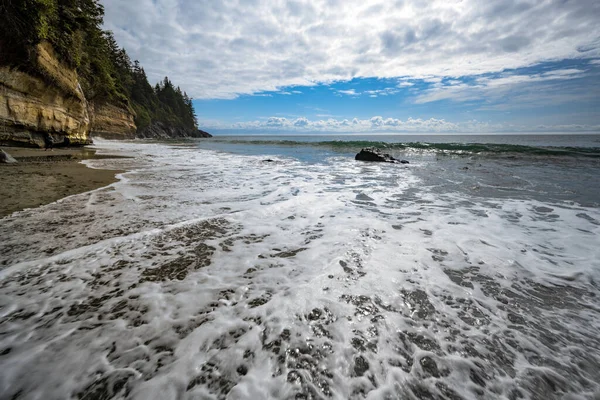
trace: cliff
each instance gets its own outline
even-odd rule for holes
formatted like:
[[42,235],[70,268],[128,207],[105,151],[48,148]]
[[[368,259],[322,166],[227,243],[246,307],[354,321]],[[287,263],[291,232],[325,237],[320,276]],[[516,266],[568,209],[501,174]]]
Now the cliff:
[[97,133],[114,138],[134,138],[136,130],[133,112],[124,106],[119,106],[103,103],[88,102],[81,88],[76,70],[61,63],[48,42],[42,42],[35,47],[35,67],[27,72],[5,66],[0,67],[0,144],[6,144],[37,147],[44,147],[44,135],[49,132],[56,144],[83,145],[91,143],[90,133]]
[[208,138],[213,136],[207,132],[197,129],[192,130],[174,126],[171,126],[161,122],[157,121],[152,123],[147,127],[138,131],[137,136],[139,138],[165,139],[170,138]]
[[143,130],[138,131],[135,122],[135,115],[132,109],[125,104],[112,104],[105,101],[87,100],[81,87],[77,71],[61,62],[49,42],[42,42],[35,47],[35,64],[26,71],[0,65],[0,144],[39,147],[44,147],[44,136],[49,132],[57,145],[83,145],[91,143],[93,137],[101,137],[109,139],[153,138],[157,139],[191,137],[211,137],[209,133],[196,129],[183,128],[158,121],[153,121]]
[[[203,137],[208,136],[198,129],[192,97],[165,77],[154,86],[150,84],[144,69],[136,59],[132,61],[125,49],[120,47],[111,32],[102,29],[104,11],[100,0],[72,1],[49,0],[9,1],[4,3],[0,1],[0,12],[2,19],[0,26],[0,143],[35,147],[44,145],[44,138],[51,134],[56,145],[81,145],[90,143],[93,136],[117,139],[128,139],[136,137]],[[137,126],[145,127],[143,132],[138,132]]]
[[134,120],[134,115],[131,110],[122,106],[121,107],[106,103],[97,104],[91,101],[90,105],[91,125],[90,136],[95,137],[100,137],[108,139],[133,139],[136,135],[136,126]]
[[24,72],[4,66],[0,67],[0,126],[0,143],[33,146],[43,146],[43,136],[46,131],[52,134],[57,143],[68,142],[74,144],[89,144],[89,135],[90,121],[87,103],[78,81],[76,72],[61,64],[54,55],[51,47],[46,43],[41,43],[36,48],[37,73]]

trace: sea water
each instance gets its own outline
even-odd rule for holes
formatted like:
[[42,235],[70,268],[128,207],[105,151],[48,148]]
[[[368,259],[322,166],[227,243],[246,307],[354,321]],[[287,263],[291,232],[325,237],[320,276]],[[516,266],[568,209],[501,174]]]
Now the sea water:
[[[129,159],[87,160],[88,167],[126,170],[113,185],[0,219],[0,398],[12,399],[223,399],[521,399],[592,399],[600,397],[600,136],[549,136],[467,136],[223,137],[185,143],[161,143],[96,141],[99,153],[129,155]],[[354,161],[355,152],[372,144],[411,164],[382,164]]]

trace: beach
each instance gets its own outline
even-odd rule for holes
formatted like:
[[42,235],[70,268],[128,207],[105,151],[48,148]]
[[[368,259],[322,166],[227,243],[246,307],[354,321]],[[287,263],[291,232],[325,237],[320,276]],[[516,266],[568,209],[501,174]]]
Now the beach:
[[25,209],[36,207],[53,202],[71,195],[85,192],[106,186],[117,181],[116,175],[122,171],[117,170],[89,168],[80,161],[100,158],[94,149],[86,147],[76,148],[58,148],[53,151],[44,151],[44,149],[36,149],[16,147],[3,147],[1,148],[14,157],[19,162],[12,164],[0,164],[0,172],[2,183],[0,187],[0,218]]
[[[123,170],[116,183],[5,217],[0,226],[0,398],[242,399],[246,398],[379,399],[513,399],[596,398],[600,392],[600,300],[599,291],[600,181],[600,136],[560,138],[536,137],[407,138],[403,137],[292,138],[271,136],[267,138],[225,138],[177,143],[96,140],[96,158],[83,161],[95,170]],[[354,161],[357,148],[377,145],[410,165]],[[128,157],[107,159],[108,154]]]

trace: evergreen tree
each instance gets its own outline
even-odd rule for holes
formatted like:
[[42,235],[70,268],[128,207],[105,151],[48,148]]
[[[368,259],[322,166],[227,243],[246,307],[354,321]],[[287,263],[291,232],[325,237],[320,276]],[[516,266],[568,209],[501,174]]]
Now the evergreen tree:
[[111,102],[133,109],[136,115],[136,124],[140,130],[156,121],[187,129],[197,129],[196,116],[193,109],[192,100],[166,77],[153,88],[148,81],[147,75],[137,60],[132,63],[125,49],[119,47],[112,32],[102,30],[104,8],[97,0],[0,0],[0,51],[3,56],[0,60],[0,64],[9,65],[35,74],[37,69],[35,54],[35,46],[42,41],[50,42],[62,62],[77,70],[87,99],[97,102]]

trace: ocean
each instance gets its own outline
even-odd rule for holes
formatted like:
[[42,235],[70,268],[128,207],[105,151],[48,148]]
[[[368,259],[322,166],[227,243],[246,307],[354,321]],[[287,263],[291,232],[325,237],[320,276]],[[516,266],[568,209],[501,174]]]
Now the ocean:
[[[15,399],[366,399],[600,399],[600,135],[403,136],[399,135],[296,136],[222,136],[185,142],[95,141],[99,154],[127,155],[131,158],[86,160],[88,167],[124,170],[118,183],[0,219],[0,398]],[[357,151],[374,145],[411,164],[367,163],[353,160]]]

